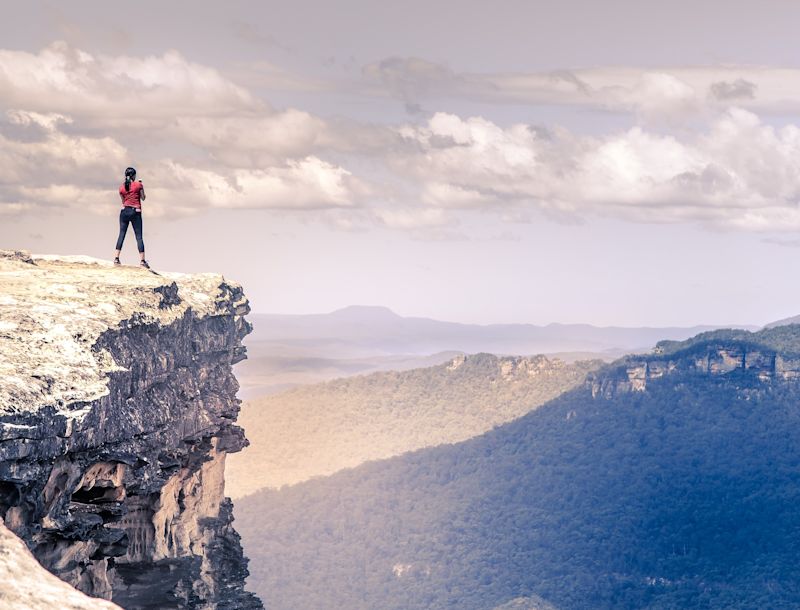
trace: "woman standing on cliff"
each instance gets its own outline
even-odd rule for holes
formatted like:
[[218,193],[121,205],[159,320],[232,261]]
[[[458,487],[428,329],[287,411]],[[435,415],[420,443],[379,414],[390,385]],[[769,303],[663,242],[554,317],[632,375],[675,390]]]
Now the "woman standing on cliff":
[[120,265],[120,254],[127,231],[129,223],[133,225],[140,257],[140,266],[146,269],[151,269],[145,258],[145,251],[142,233],[142,215],[141,202],[147,198],[141,181],[136,181],[136,169],[129,166],[125,171],[125,182],[118,188],[122,206],[119,217],[119,234],[116,246],[116,252],[114,260],[114,265]]

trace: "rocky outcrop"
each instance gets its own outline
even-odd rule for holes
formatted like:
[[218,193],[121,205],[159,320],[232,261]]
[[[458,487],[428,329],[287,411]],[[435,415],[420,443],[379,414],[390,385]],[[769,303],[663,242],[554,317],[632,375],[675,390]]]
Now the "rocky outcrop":
[[39,564],[22,541],[0,523],[0,575],[2,582],[0,589],[0,609],[9,610],[120,610],[119,606],[110,602],[88,597],[48,572]]
[[751,341],[730,339],[721,341],[712,339],[690,345],[686,348],[665,354],[658,346],[652,354],[641,356],[629,356],[587,377],[593,396],[610,398],[619,393],[645,391],[649,382],[671,374],[680,373],[717,376],[740,372],[748,373],[763,382],[800,379],[800,355],[788,354]]
[[542,355],[527,357],[519,357],[507,356],[499,357],[499,364],[501,377],[506,381],[512,381],[520,377],[534,378],[549,377],[556,376],[567,368],[567,364],[563,360],[556,358],[548,358]]
[[558,610],[557,607],[537,595],[531,595],[529,596],[516,598],[506,603],[496,607],[492,610]]
[[136,268],[115,268],[107,263],[83,257],[59,258],[0,252],[0,516],[49,571],[88,595],[109,599],[126,608],[261,608],[261,603],[243,588],[247,565],[232,524],[232,504],[224,496],[224,456],[247,445],[242,430],[235,425],[239,404],[232,365],[245,357],[241,341],[250,328],[243,316],[250,310],[241,288],[218,275],[155,274]]

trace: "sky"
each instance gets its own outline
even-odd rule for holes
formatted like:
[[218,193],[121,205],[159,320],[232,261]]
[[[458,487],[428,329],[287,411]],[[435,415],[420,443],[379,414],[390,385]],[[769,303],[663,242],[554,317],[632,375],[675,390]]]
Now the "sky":
[[[0,248],[113,258],[119,200],[116,193],[127,165],[136,167],[148,193],[143,215],[147,256],[155,270],[219,272],[243,284],[256,313],[318,313],[354,304],[389,306],[399,314],[473,323],[584,323],[627,326],[759,324],[800,313],[800,284],[794,280],[800,249],[800,71],[796,50],[800,5],[791,2],[515,1],[297,2],[141,2],[125,5],[95,1],[18,3],[5,1],[0,26]],[[128,235],[122,262],[136,263],[135,241]]]

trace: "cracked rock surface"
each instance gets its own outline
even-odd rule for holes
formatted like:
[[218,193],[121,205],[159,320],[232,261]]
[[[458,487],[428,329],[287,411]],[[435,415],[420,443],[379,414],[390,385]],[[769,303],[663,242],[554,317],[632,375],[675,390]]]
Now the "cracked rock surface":
[[238,536],[232,526],[232,505],[224,496],[224,456],[247,445],[242,431],[235,423],[239,408],[232,365],[245,358],[241,341],[251,328],[243,317],[250,309],[241,287],[216,274],[158,274],[83,257],[32,256],[20,252],[0,251],[0,516],[48,570],[87,595],[111,600],[125,608],[180,608],[237,609],[262,608],[260,601],[243,589],[247,571]]

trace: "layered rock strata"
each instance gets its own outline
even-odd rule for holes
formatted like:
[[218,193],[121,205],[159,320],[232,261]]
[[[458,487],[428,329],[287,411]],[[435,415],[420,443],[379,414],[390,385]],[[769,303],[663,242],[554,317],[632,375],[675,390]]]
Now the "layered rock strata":
[[8,528],[24,541],[44,567],[85,594],[112,600],[125,608],[261,608],[261,603],[243,588],[247,567],[232,521],[231,502],[224,497],[224,456],[247,445],[242,430],[235,425],[239,404],[232,365],[246,357],[240,340],[251,330],[243,316],[250,310],[241,288],[218,275],[155,274],[136,268],[119,268],[86,257],[33,257],[19,252],[1,252],[0,257],[0,514]]
[[765,345],[754,344],[748,341],[731,339],[721,340],[711,339],[690,346],[675,353],[665,354],[658,346],[652,354],[640,356],[628,356],[589,376],[587,380],[593,395],[610,398],[619,393],[645,391],[649,382],[674,373],[684,373],[702,375],[725,375],[739,371],[751,374],[763,382],[800,380],[800,355],[783,354]]

